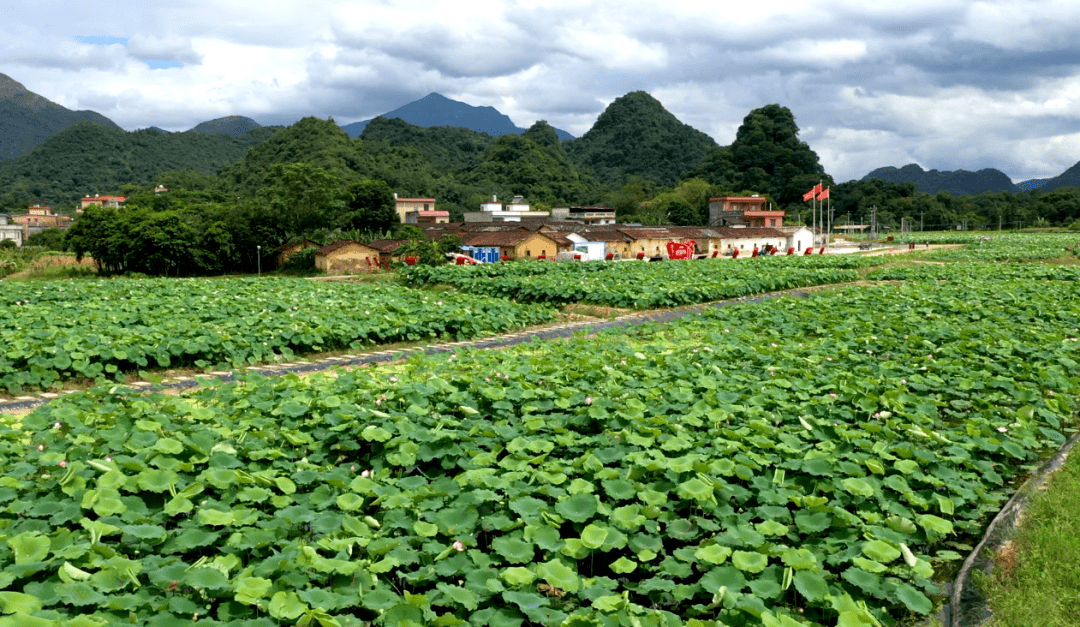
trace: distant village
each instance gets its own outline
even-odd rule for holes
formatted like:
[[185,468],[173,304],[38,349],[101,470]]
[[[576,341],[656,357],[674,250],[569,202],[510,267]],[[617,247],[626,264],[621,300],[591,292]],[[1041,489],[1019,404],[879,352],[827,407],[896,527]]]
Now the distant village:
[[[616,223],[615,210],[606,207],[584,206],[553,207],[548,211],[536,211],[520,196],[503,203],[496,196],[481,205],[478,211],[464,213],[464,222],[450,223],[449,212],[437,210],[434,198],[395,198],[400,222],[420,228],[430,240],[439,240],[445,235],[457,236],[461,241],[460,254],[456,255],[456,263],[487,263],[525,259],[563,261],[661,260],[676,257],[732,257],[782,253],[803,254],[814,246],[812,230],[804,226],[787,226],[783,224],[785,212],[766,208],[766,198],[755,196],[710,197],[709,227],[649,226]],[[406,241],[399,239],[380,239],[364,243],[347,240],[320,247],[313,242],[293,242],[276,250],[279,263],[304,248],[316,247],[315,262],[317,267],[330,274],[373,272],[401,259],[398,250]],[[672,245],[684,245],[677,248],[683,252],[672,255]]]
[[[450,212],[438,210],[435,198],[409,198],[394,196],[400,224],[417,226],[433,241],[450,234],[461,239],[460,252],[455,255],[456,263],[487,263],[524,259],[562,261],[656,260],[691,257],[733,257],[772,254],[809,254],[815,245],[814,233],[807,226],[784,226],[785,211],[769,209],[766,198],[759,195],[710,197],[708,226],[695,227],[665,225],[649,226],[617,223],[614,209],[594,206],[561,206],[538,212],[520,195],[504,203],[494,196],[476,211],[464,213],[464,222],[449,222]],[[378,239],[366,242],[345,239],[324,246],[312,241],[290,242],[272,251],[280,267],[292,254],[313,247],[316,267],[330,274],[349,274],[378,271],[394,262],[407,262],[397,253],[407,239]],[[76,218],[55,213],[51,207],[34,205],[24,215],[0,215],[0,240],[12,240],[20,247],[30,235],[51,228],[67,228]],[[82,198],[76,213],[82,213],[88,206],[119,207],[127,200],[121,196],[89,196]],[[155,192],[168,192],[160,186]]]

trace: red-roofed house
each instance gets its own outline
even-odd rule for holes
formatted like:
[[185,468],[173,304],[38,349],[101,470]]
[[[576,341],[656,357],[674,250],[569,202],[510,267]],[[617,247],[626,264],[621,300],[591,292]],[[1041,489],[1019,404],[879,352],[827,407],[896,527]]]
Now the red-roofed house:
[[449,211],[422,210],[417,211],[408,211],[405,215],[405,221],[409,224],[444,224],[449,223]]
[[71,217],[54,213],[52,207],[47,206],[35,205],[28,208],[28,214],[16,215],[11,217],[12,221],[24,227],[24,239],[33,233],[39,232],[45,228],[56,227],[60,227],[64,228],[70,225],[73,220]]

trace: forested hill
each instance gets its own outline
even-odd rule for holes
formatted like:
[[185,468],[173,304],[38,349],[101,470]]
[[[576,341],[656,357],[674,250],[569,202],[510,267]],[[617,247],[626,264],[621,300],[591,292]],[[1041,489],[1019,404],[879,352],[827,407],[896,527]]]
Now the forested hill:
[[679,176],[702,161],[708,151],[718,146],[710,136],[683,123],[665,109],[661,103],[646,92],[637,91],[618,98],[607,107],[590,130],[580,138],[566,144],[567,153],[578,166],[591,169],[599,180],[609,185],[620,183],[629,176],[636,176],[666,185],[675,182]]
[[910,164],[901,168],[889,167],[878,168],[865,176],[862,180],[877,179],[894,183],[914,182],[920,191],[931,194],[944,191],[954,195],[973,195],[985,192],[994,192],[998,191],[1017,192],[1021,191],[1004,173],[995,169],[984,169],[974,172],[963,170],[952,171],[924,170],[916,164]]
[[406,146],[414,148],[438,169],[447,172],[475,167],[493,139],[490,135],[470,129],[452,126],[438,126],[426,128],[414,125],[397,118],[388,118],[380,116],[370,121],[360,136],[366,142],[385,142],[394,146]]
[[57,132],[27,154],[10,160],[0,168],[0,206],[17,208],[39,203],[54,205],[69,203],[84,195],[116,192],[126,185],[155,183],[155,176],[168,171],[189,170],[206,175],[216,175],[219,169],[242,158],[249,149],[275,132],[273,128],[259,128],[239,138],[200,132],[166,133],[152,129],[128,132],[90,121],[83,121]]
[[81,121],[92,121],[110,128],[119,129],[117,125],[104,116],[92,111],[72,111],[28,90],[22,85],[4,74],[0,74],[0,164],[27,153],[56,132]]
[[229,116],[204,122],[192,128],[191,131],[219,134],[234,137],[242,137],[251,131],[262,127],[261,125],[251,118],[240,116]]

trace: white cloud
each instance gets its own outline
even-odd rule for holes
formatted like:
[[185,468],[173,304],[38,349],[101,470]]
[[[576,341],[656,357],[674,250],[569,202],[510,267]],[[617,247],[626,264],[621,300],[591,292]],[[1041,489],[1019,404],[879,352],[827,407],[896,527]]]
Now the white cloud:
[[[137,8],[111,0],[88,4],[41,0],[11,0],[0,7],[0,71],[68,108],[92,108],[130,129],[154,125],[179,131],[209,119],[234,114],[279,122],[313,114],[347,123],[389,111],[434,91],[469,104],[494,106],[525,128],[540,118],[579,136],[588,130],[607,103],[631,91],[647,90],[684,122],[729,144],[743,118],[754,108],[777,102],[792,109],[807,141],[838,180],[859,178],[874,167],[912,163],[935,169],[999,167],[1015,179],[1056,174],[1080,158],[1080,51],[1072,52],[1080,31],[1080,4],[1063,0],[885,0],[868,4],[862,0],[779,0],[769,3],[730,3],[704,11],[699,0],[478,0],[467,4],[432,0],[166,0]],[[75,35],[123,37],[129,45],[93,45],[76,42]],[[147,60],[180,61],[184,67],[153,72]]]
[[153,36],[135,35],[129,39],[128,44],[129,55],[144,61],[157,60],[175,60],[185,64],[195,65],[201,63],[202,57],[192,47],[191,40],[176,36],[161,38]]

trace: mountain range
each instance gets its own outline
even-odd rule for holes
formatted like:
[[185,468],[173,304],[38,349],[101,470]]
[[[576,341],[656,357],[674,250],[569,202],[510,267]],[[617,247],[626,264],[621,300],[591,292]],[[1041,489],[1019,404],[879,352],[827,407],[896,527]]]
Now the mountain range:
[[878,179],[895,183],[914,182],[921,192],[933,194],[943,191],[955,195],[975,195],[987,192],[1003,191],[1013,193],[1037,190],[1048,191],[1061,187],[1080,186],[1080,162],[1056,177],[1045,179],[1033,179],[1014,184],[1009,177],[997,169],[989,168],[973,172],[961,169],[954,171],[925,170],[915,163],[900,167],[884,167],[875,169],[860,180]]
[[[427,128],[439,126],[462,127],[486,133],[494,137],[511,134],[518,135],[523,134],[526,130],[515,125],[509,117],[489,106],[474,106],[447,98],[437,93],[432,93],[422,98],[384,114],[380,117],[401,119],[415,126]],[[352,137],[359,137],[371,121],[370,119],[345,125],[341,127]],[[575,139],[572,135],[560,129],[555,129],[556,135],[562,140]]]
[[[668,185],[718,147],[711,137],[682,123],[645,92],[634,92],[615,100],[599,117],[592,129],[578,140],[563,130],[551,128],[559,140],[566,143],[566,154],[582,167],[589,168],[603,183],[616,184],[624,176],[639,176]],[[10,77],[0,74],[0,166],[27,153],[61,130],[81,122],[93,122],[122,133],[120,127],[101,114],[91,111],[71,111],[30,91]],[[895,183],[913,182],[925,193],[944,191],[954,195],[972,195],[990,191],[1022,192],[1037,189],[1045,191],[1067,186],[1080,186],[1080,162],[1056,177],[1014,183],[997,169],[944,171],[926,170],[916,164],[879,168],[869,173],[861,180],[878,179]],[[476,131],[490,138],[527,133],[492,106],[477,107],[433,93],[378,117],[403,121],[414,127],[427,128],[453,127]],[[241,116],[229,116],[201,123],[185,133],[220,135],[241,140],[237,145],[221,146],[223,153],[210,160],[217,164],[240,148],[252,145],[254,131],[259,131],[258,137],[267,137],[281,127],[264,127],[253,119]],[[650,115],[650,127],[636,130],[649,132],[627,143],[625,121]],[[350,137],[365,137],[372,119],[341,126]],[[459,141],[475,144],[474,155],[487,146],[481,135]],[[390,128],[383,126],[372,138],[383,139]],[[152,127],[138,133],[171,134]],[[178,167],[183,160],[165,159]],[[391,134],[405,132],[396,126]],[[180,143],[195,146],[190,141]]]

